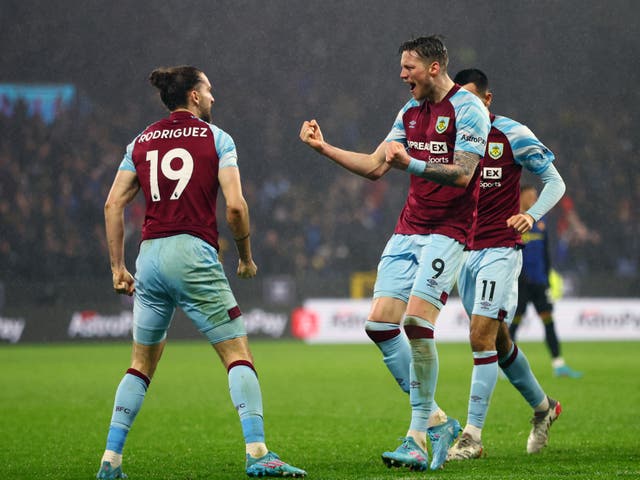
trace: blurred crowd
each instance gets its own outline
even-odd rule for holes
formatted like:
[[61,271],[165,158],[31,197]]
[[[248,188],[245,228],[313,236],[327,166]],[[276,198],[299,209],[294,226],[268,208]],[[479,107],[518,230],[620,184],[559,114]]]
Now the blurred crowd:
[[[5,134],[0,139],[0,259],[5,282],[9,278],[50,280],[110,274],[103,222],[103,206],[126,145],[143,124],[102,113],[99,118],[90,112],[69,111],[60,112],[55,122],[49,125],[26,114],[26,109],[18,107],[12,117],[0,115],[0,128]],[[303,173],[284,169],[262,179],[252,177],[249,165],[241,159],[244,192],[250,206],[254,254],[262,274],[280,274],[306,270],[346,272],[373,268],[380,249],[390,232],[404,193],[390,203],[387,181],[367,182],[333,168],[328,179],[309,179],[310,187],[299,181]],[[141,194],[126,212],[126,248],[129,265],[132,269],[144,215],[143,199]],[[224,205],[221,201],[220,219],[221,247],[224,255],[230,254],[230,234],[224,222]],[[109,122],[108,118],[118,118],[118,122]]]
[[[127,143],[147,122],[136,108],[113,115],[103,106],[99,115],[93,110],[76,108],[59,113],[55,121],[47,125],[18,106],[11,117],[0,115],[0,259],[3,281],[103,276],[110,275],[103,225],[103,204]],[[283,153],[280,169],[254,169],[246,158],[240,158],[244,192],[250,207],[254,254],[261,274],[296,274],[307,271],[344,275],[357,271],[374,269],[385,243],[392,232],[406,195],[409,177],[394,171],[378,182],[370,182],[344,171],[306,148],[301,151],[322,167],[324,174],[309,173],[302,163]],[[589,116],[566,112],[546,128],[536,130],[539,137],[556,153],[558,168],[567,183],[567,195],[549,215],[552,232],[553,257],[557,270],[580,276],[605,273],[611,278],[638,280],[640,222],[638,211],[640,177],[631,166],[633,149],[630,121],[618,118],[615,132],[605,116]],[[127,250],[129,266],[132,270],[144,212],[141,195],[126,213]],[[224,220],[220,225],[222,255],[234,256]],[[286,152],[291,142],[273,134],[269,141],[274,153]],[[349,117],[350,111],[337,112],[335,117]],[[358,141],[358,131],[349,133]],[[240,147],[243,139],[234,137]],[[266,120],[277,121],[275,114]],[[615,289],[615,281],[606,287]],[[225,219],[221,209],[218,219]],[[345,108],[354,108],[344,101]]]

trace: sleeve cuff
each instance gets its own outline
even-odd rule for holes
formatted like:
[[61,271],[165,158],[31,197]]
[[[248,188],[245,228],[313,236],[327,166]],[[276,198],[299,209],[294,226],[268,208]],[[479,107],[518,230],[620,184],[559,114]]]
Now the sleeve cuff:
[[426,168],[426,162],[410,157],[410,161],[406,171],[417,176],[422,176]]

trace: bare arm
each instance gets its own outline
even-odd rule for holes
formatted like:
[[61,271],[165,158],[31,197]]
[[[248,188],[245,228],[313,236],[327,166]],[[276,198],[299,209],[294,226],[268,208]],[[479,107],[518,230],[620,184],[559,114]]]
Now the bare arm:
[[411,158],[406,151],[403,145],[397,142],[389,142],[386,146],[386,162],[389,166],[403,170],[407,170],[411,173],[435,182],[444,185],[466,188],[471,180],[480,161],[481,157],[474,153],[462,151],[454,151],[453,164],[432,164],[419,160]]
[[218,178],[221,189],[226,202],[226,219],[233,236],[239,257],[239,262],[237,273],[241,278],[250,278],[255,276],[257,272],[257,268],[252,258],[250,235],[250,223],[248,206],[243,196],[242,191],[239,170],[234,167],[228,167],[219,169]]
[[114,290],[120,294],[132,295],[135,289],[133,276],[128,272],[124,263],[124,209],[133,199],[139,190],[140,186],[135,172],[124,170],[119,170],[115,178],[104,206],[105,224],[110,260]]
[[316,120],[304,121],[299,135],[301,140],[319,153],[325,156],[344,168],[358,175],[372,180],[376,180],[380,178],[390,170],[390,166],[385,163],[385,142],[382,142],[372,154],[366,154],[340,149],[326,142],[323,137],[319,125]]

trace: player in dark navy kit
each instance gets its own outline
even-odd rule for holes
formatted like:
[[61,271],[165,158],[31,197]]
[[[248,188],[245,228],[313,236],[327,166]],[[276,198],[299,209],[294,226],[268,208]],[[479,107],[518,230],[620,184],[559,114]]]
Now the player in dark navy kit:
[[[162,101],[171,112],[169,116],[149,126],[129,144],[105,204],[106,231],[115,292],[134,296],[133,354],[131,364],[117,390],[106,446],[97,479],[125,478],[121,466],[125,440],[142,403],[165,346],[167,333],[176,307],[181,308],[213,346],[227,370],[231,399],[239,414],[246,445],[246,472],[248,476],[303,477],[306,472],[281,461],[265,444],[261,393],[241,313],[218,258],[218,235],[216,213],[217,194],[220,188],[226,202],[226,219],[234,238],[239,256],[237,274],[242,278],[251,278],[258,272],[251,253],[249,212],[242,191],[234,142],[228,134],[209,122],[214,101],[209,80],[202,71],[190,66],[155,69],[148,80],[159,90]],[[140,190],[144,193],[146,208],[135,280],[124,264],[124,210]]]
[[[527,127],[506,117],[490,114],[492,125],[482,169],[476,229],[458,279],[458,287],[464,307],[470,318],[470,339],[474,360],[469,399],[467,423],[458,441],[449,451],[448,460],[461,460],[480,457],[483,450],[481,435],[492,394],[496,384],[499,366],[534,410],[533,425],[527,444],[527,451],[535,454],[547,444],[549,427],[561,412],[561,404],[547,396],[535,377],[523,352],[509,338],[508,325],[513,318],[517,300],[517,279],[522,263],[522,246],[521,235],[529,231],[535,222],[559,201],[565,190],[565,184],[553,164],[555,158],[552,152],[541,143]],[[486,75],[476,68],[459,71],[454,80],[481,99],[488,109],[492,99]],[[541,178],[545,186],[540,199],[521,212],[519,198],[522,167]]]
[[[448,52],[438,36],[416,38],[401,45],[401,79],[409,86],[413,98],[399,111],[391,131],[372,154],[345,151],[325,142],[317,120],[304,121],[300,133],[301,140],[317,151],[351,172],[376,181],[394,167],[411,173],[408,196],[393,235],[386,245],[379,263],[373,303],[364,329],[382,352],[384,362],[402,389],[409,393],[412,410],[411,424],[402,443],[395,451],[383,453],[383,461],[389,466],[406,466],[415,470],[424,470],[429,466],[426,439],[428,433],[433,449],[432,469],[438,469],[445,461],[448,448],[460,430],[458,422],[447,417],[434,401],[438,370],[438,357],[434,337],[436,320],[450,293],[463,257],[463,250],[474,227],[479,185],[479,164],[484,154],[490,126],[487,110],[475,96],[456,85],[447,74]],[[400,325],[404,317],[405,336],[401,335]]]
[[[544,219],[540,218],[533,226],[531,230],[524,235],[522,240],[526,247],[523,251],[523,264],[518,283],[518,302],[513,321],[509,328],[511,336],[515,341],[517,329],[529,303],[533,304],[544,325],[545,331],[545,341],[551,355],[554,375],[560,377],[578,378],[582,377],[582,372],[574,370],[567,364],[561,354],[560,342],[556,333],[553,317],[553,305],[550,295],[550,287],[549,283],[550,269],[548,238],[548,233]],[[521,189],[520,204],[521,210],[525,211],[533,205],[538,197],[536,188],[532,185],[523,185]]]

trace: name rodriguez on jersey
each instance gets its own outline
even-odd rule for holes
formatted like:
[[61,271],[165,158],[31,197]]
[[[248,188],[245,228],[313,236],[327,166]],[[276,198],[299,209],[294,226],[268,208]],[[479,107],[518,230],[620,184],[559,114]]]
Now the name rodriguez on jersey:
[[183,127],[185,128],[173,129],[169,129],[157,130],[140,135],[138,139],[138,143],[142,143],[154,139],[166,139],[186,137],[195,137],[206,138],[208,129],[207,127]]

